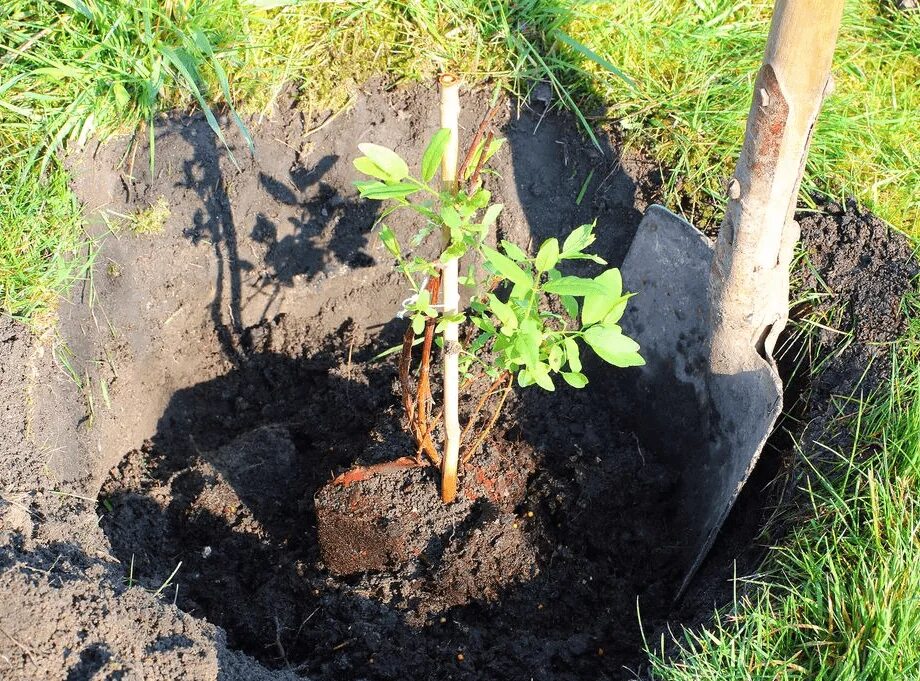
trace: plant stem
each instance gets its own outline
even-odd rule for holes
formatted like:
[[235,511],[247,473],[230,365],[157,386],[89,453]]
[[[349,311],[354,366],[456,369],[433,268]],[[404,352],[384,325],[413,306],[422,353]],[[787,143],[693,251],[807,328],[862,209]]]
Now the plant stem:
[[[447,323],[443,333],[443,388],[445,441],[441,470],[441,497],[446,504],[455,500],[457,489],[457,473],[461,433],[459,421],[459,324]],[[447,73],[440,78],[440,126],[451,131],[450,139],[442,157],[441,172],[443,188],[448,191],[457,191],[457,167],[459,151],[459,79]],[[441,265],[441,285],[444,316],[456,315],[459,308],[459,263],[456,257]],[[444,240],[446,248],[450,243],[450,233],[445,229]]]

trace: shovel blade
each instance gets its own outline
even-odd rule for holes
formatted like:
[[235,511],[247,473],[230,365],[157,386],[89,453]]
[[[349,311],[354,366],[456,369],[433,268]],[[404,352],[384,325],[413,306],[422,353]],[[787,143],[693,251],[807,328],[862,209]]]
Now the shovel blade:
[[621,323],[626,333],[638,341],[647,365],[633,372],[625,387],[633,404],[636,430],[646,445],[654,448],[679,471],[679,504],[686,526],[686,572],[678,597],[682,595],[707,554],[738,495],[753,468],[782,409],[782,384],[772,358],[759,356],[748,339],[738,339],[736,351],[751,356],[752,370],[733,375],[715,375],[710,372],[707,352],[710,332],[708,284],[713,251],[711,242],[696,228],[661,206],[649,207],[621,268],[625,289],[636,292]]

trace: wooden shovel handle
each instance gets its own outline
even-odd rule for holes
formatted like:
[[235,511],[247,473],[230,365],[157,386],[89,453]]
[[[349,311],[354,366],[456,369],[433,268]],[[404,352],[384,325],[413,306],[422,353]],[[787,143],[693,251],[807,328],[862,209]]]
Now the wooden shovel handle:
[[739,365],[738,345],[741,341],[754,345],[763,357],[770,357],[776,337],[788,319],[788,271],[799,229],[792,219],[811,134],[830,82],[830,69],[845,0],[777,0],[762,67],[757,77],[742,151],[734,177],[729,182],[726,215],[716,244],[711,281],[710,304],[712,367],[717,373],[735,373],[752,368]]

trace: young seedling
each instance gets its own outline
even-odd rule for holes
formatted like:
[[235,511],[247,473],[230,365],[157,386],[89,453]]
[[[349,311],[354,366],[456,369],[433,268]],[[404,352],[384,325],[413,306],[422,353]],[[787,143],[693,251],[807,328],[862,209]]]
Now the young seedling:
[[[457,152],[455,93],[456,81],[445,84],[442,78],[442,125],[423,153],[418,176],[411,174],[407,163],[392,150],[370,143],[358,145],[363,155],[353,162],[358,171],[374,179],[354,183],[363,198],[390,202],[380,219],[380,239],[413,292],[400,314],[412,321],[405,335],[400,371],[405,411],[420,453],[442,468],[442,499],[449,503],[456,495],[458,462],[471,458],[496,420],[514,376],[522,388],[535,384],[548,391],[555,390],[554,375],[575,388],[584,388],[589,380],[582,371],[581,346],[586,344],[603,360],[619,368],[644,364],[637,343],[624,334],[618,323],[632,294],[623,292],[619,269],[607,268],[593,278],[563,274],[561,268],[566,261],[588,260],[604,267],[606,261],[586,250],[595,241],[594,224],[580,225],[561,242],[555,237],[544,241],[532,257],[519,246],[503,239],[495,249],[486,242],[503,206],[491,202],[491,193],[481,185],[482,167],[500,149],[502,141],[478,133],[459,173],[455,173]],[[443,355],[443,406],[445,443],[441,454],[431,439],[432,431],[429,359],[435,334]],[[465,429],[460,433],[458,413],[460,375],[469,380],[482,373],[492,379],[491,387],[481,396]],[[398,209],[408,209],[424,217],[425,224],[404,244],[385,222]],[[411,392],[409,380],[412,347],[423,344],[415,397]],[[473,427],[489,399],[498,394],[497,406],[474,437]],[[438,256],[432,260],[418,254],[435,234],[443,235]],[[471,264],[465,276],[457,276],[463,259],[483,263],[489,274],[482,278]],[[459,284],[475,291],[467,307],[459,306]],[[460,339],[460,327],[471,332],[465,345]],[[441,187],[432,184],[440,164]],[[463,439],[470,440],[461,458]]]

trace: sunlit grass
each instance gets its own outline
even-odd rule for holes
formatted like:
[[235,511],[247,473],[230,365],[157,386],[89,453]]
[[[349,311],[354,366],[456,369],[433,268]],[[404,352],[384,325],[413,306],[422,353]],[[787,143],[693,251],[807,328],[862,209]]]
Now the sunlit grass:
[[882,393],[855,405],[848,419],[854,442],[844,450],[818,447],[817,456],[825,461],[820,466],[801,456],[803,506],[791,535],[771,551],[761,573],[738,588],[745,594],[704,630],[686,631],[680,651],[669,660],[653,658],[653,666],[660,681],[779,679],[865,679],[895,681],[920,678],[920,418],[920,319],[913,303],[911,329],[896,347],[892,382]]
[[[739,149],[752,82],[764,45],[771,3],[766,0],[687,0],[610,3],[561,0],[305,0],[296,3],[261,0],[61,0],[9,0],[0,6],[0,192],[17,192],[16,184],[31,187],[26,193],[67,191],[44,175],[61,148],[118,131],[150,132],[150,123],[161,110],[193,106],[211,115],[211,107],[232,104],[250,112],[268,112],[284,88],[295,87],[301,106],[313,111],[345,107],[360,84],[379,73],[395,84],[428,79],[443,69],[458,72],[472,84],[487,82],[523,95],[539,79],[552,83],[558,104],[575,111],[586,131],[610,121],[670,170],[665,201],[702,225],[718,222],[722,188]],[[920,223],[920,14],[897,13],[888,2],[861,0],[849,2],[836,60],[837,89],[826,104],[815,135],[804,188],[837,198],[851,194],[897,227],[917,234]],[[29,280],[5,281],[6,292]],[[55,287],[40,283],[37,288],[50,293]]]
[[[587,63],[595,77],[584,83],[606,107],[606,114],[628,129],[631,141],[649,150],[671,171],[668,199],[694,219],[711,220],[721,206],[724,182],[729,177],[741,144],[754,78],[762,56],[773,2],[765,0],[676,0],[672,2],[603,3],[584,11],[569,29],[574,36],[625,71],[637,84],[635,91],[624,86],[622,81]],[[850,194],[901,230],[920,234],[920,58],[920,13],[901,13],[885,2],[848,1],[834,64],[836,88],[826,103],[814,135],[804,188],[839,200]]]
[[90,244],[83,231],[81,210],[67,188],[67,177],[63,171],[55,169],[40,188],[28,183],[0,188],[0,309],[21,320],[42,323],[58,295],[80,277],[91,260]]

